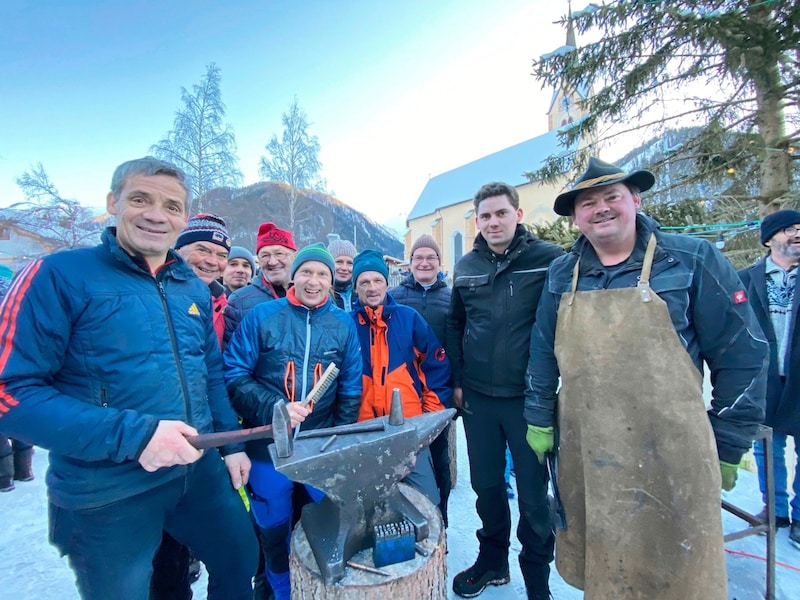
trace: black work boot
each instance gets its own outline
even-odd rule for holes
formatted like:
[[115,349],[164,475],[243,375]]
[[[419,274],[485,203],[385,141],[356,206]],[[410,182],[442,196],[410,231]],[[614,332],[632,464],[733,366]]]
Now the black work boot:
[[0,492],[9,492],[16,489],[12,480],[13,476],[13,455],[9,455],[4,457],[0,458]]
[[32,481],[34,477],[32,470],[32,458],[34,450],[32,447],[13,454],[14,479],[20,481],[25,482]]
[[524,564],[524,560],[520,560],[520,565],[525,582],[528,600],[550,600],[551,597],[549,587],[549,576],[550,570],[549,565],[540,565]]
[[469,598],[477,596],[483,592],[487,585],[493,585],[497,586],[509,583],[510,577],[508,566],[496,568],[491,568],[485,565],[479,557],[477,561],[472,566],[456,575],[453,581],[453,590],[458,596]]

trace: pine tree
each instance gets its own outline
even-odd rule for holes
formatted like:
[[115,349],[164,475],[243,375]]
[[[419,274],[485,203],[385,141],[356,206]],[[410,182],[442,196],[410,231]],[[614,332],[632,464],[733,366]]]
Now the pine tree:
[[191,91],[181,87],[181,99],[183,107],[176,112],[173,127],[161,141],[151,147],[150,151],[157,157],[173,163],[186,172],[194,199],[193,205],[190,209],[191,215],[202,209],[202,195],[213,189],[226,186],[234,187],[242,184],[243,176],[239,169],[235,137],[231,126],[224,122],[226,108],[222,100],[220,85],[221,79],[221,69],[212,62],[206,68],[206,72],[199,85],[193,85]]
[[[569,144],[582,137],[604,148],[624,134],[636,133],[640,140],[661,133],[665,128],[700,123],[697,134],[672,150],[664,161],[690,161],[698,178],[734,173],[740,167],[757,163],[758,199],[762,206],[796,203],[792,160],[800,158],[797,146],[800,141],[800,50],[800,4],[784,0],[620,0],[599,6],[593,4],[561,21],[567,27],[572,23],[582,35],[589,32],[600,41],[541,57],[533,62],[533,74],[544,86],[593,87],[597,92],[586,101],[587,117],[562,130],[562,140]],[[528,175],[533,180],[552,180],[560,174],[582,167],[591,148],[584,147],[575,154],[548,158],[544,167]]]

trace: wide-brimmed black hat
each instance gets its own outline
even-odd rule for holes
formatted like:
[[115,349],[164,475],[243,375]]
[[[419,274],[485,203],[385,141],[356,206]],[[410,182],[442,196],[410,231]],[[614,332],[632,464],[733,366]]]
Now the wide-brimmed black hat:
[[655,177],[652,172],[645,170],[639,170],[628,174],[615,165],[603,161],[594,157],[590,157],[587,168],[571,189],[557,196],[553,211],[562,216],[571,216],[575,198],[579,193],[588,189],[606,186],[618,183],[629,182],[637,187],[641,191],[645,191],[651,188],[655,182]]

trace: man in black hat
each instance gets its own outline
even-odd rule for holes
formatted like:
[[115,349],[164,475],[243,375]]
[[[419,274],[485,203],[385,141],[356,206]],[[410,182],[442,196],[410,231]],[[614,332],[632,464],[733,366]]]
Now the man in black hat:
[[[773,442],[772,446],[774,481],[775,519],[777,527],[791,527],[789,539],[800,547],[800,461],[796,464],[791,503],[787,487],[787,469],[785,454],[787,438],[792,435],[795,439],[795,453],[800,457],[797,438],[800,433],[800,405],[797,401],[800,389],[800,330],[797,326],[798,305],[800,297],[796,292],[797,265],[800,261],[800,211],[791,209],[777,211],[766,216],[761,223],[761,243],[768,248],[768,254],[754,265],[739,272],[752,303],[755,314],[769,342],[770,348],[770,361],[767,379],[765,424],[773,428]],[[754,446],[760,488],[766,502],[765,466],[762,445],[757,442]],[[767,516],[765,507],[759,515],[766,522]]]
[[[763,418],[767,345],[736,271],[710,242],[692,237],[661,233],[658,223],[641,212],[640,194],[654,185],[654,174],[643,170],[631,173],[594,158],[573,188],[556,197],[554,212],[571,217],[582,234],[569,254],[552,261],[531,337],[525,408],[529,444],[542,462],[558,447],[558,481],[567,527],[556,532],[556,564],[566,582],[585,591],[586,599],[655,597],[666,589],[674,597],[727,599],[719,492],[734,487],[738,465]],[[702,363],[709,365],[713,385],[711,407],[705,412],[702,390]]]

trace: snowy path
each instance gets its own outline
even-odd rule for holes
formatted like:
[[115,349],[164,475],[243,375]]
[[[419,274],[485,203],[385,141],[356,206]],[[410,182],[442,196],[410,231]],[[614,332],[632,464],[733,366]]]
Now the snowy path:
[[[78,599],[71,572],[66,563],[48,543],[44,476],[47,461],[46,452],[38,450],[34,458],[35,482],[18,483],[15,491],[0,495],[0,581],[1,597],[16,600],[40,599],[73,600]],[[448,530],[449,552],[447,561],[449,578],[472,564],[477,552],[477,542],[474,533],[479,524],[474,509],[475,496],[469,485],[467,457],[462,427],[459,421],[458,483],[450,498],[451,525]],[[764,597],[765,565],[760,559],[727,553],[730,598],[737,600],[757,600]],[[777,561],[787,566],[777,566],[777,600],[795,600],[800,598],[800,550],[789,543],[787,529],[778,532]],[[516,556],[520,549],[518,540],[512,537],[511,550],[511,583],[501,587],[490,587],[479,597],[483,600],[512,600],[526,597]],[[747,510],[757,513],[761,506],[755,475],[741,470],[737,487],[725,498]],[[752,536],[729,544],[726,548],[758,557],[765,556],[765,537]],[[550,581],[553,594],[557,600],[579,600],[583,593],[566,585],[554,571]],[[723,517],[725,532],[742,529],[746,524],[726,512]],[[205,600],[204,577],[194,587],[196,600]],[[516,502],[512,500],[512,513],[515,524],[518,514]],[[458,598],[450,591],[449,599]]]

